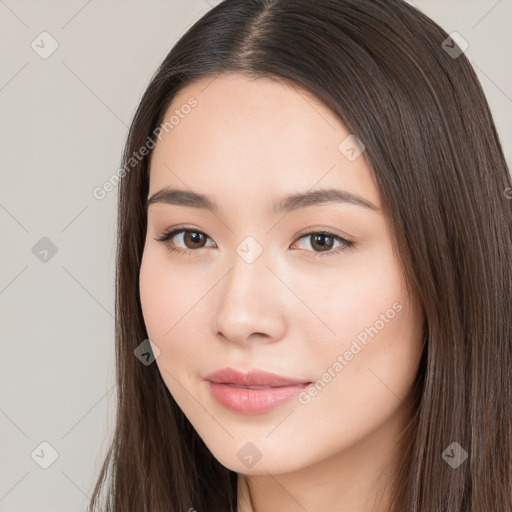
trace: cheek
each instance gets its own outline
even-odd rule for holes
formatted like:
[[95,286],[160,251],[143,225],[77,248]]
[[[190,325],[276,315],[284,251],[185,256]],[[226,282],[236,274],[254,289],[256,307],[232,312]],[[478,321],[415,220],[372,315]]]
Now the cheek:
[[141,264],[139,279],[140,298],[142,311],[146,328],[150,339],[155,342],[162,337],[165,331],[170,328],[169,320],[166,315],[171,309],[175,301],[172,290],[168,285],[165,274],[161,272],[162,268],[150,253],[144,252]]
[[194,273],[190,271],[184,271],[172,264],[169,260],[166,253],[151,246],[144,251],[139,275],[140,300],[145,323],[149,337],[153,336],[154,340],[166,338],[171,338],[179,326],[180,319],[186,320],[187,313],[200,299],[202,290],[200,281],[194,282]]
[[160,348],[160,355],[157,359],[157,365],[164,363],[166,368],[169,366],[168,362],[172,360],[170,356],[171,342],[178,346],[172,350],[173,358],[179,357],[179,351],[174,350],[185,345],[174,342],[179,334],[179,330],[182,324],[186,323],[186,311],[191,307],[187,304],[190,288],[183,288],[184,283],[180,281],[179,273],[171,271],[169,265],[159,253],[150,249],[144,252],[141,264],[139,279],[140,298],[143,317],[149,339]]
[[192,272],[181,271],[166,260],[166,255],[154,250],[146,250],[143,255],[139,277],[140,298],[143,317],[149,339],[159,348],[160,354],[156,361],[162,375],[172,394],[179,393],[179,386],[174,378],[181,382],[184,377],[188,378],[197,363],[198,350],[206,336],[201,331],[205,324],[200,321],[203,316],[201,308],[206,304],[202,299],[207,290],[212,286],[199,276],[195,280]]
[[364,345],[377,331],[382,334],[396,331],[396,324],[412,321],[404,312],[404,306],[407,299],[403,287],[401,271],[389,247],[385,245],[378,250],[374,249],[365,253],[359,253],[345,266],[341,263],[339,269],[333,270],[323,279],[317,275],[316,279],[304,281],[297,294],[306,298],[306,302],[316,319],[311,315],[301,324],[303,329],[308,335],[303,338],[314,342],[317,357],[322,354],[331,356],[334,352],[339,353],[349,349],[352,340],[357,339]]
[[[397,405],[398,397],[405,398],[414,379],[421,354],[422,320],[418,304],[412,301],[403,282],[401,269],[390,247],[386,246],[374,256],[360,259],[358,264],[346,271],[342,269],[333,278],[319,293],[309,289],[308,303],[321,321],[302,321],[302,330],[306,332],[303,339],[308,340],[305,358],[312,363],[310,376],[318,379],[317,394],[313,391],[317,407],[330,407],[334,400],[343,410],[358,411],[361,416],[376,414],[375,419]],[[361,403],[366,404],[366,408],[361,408]]]

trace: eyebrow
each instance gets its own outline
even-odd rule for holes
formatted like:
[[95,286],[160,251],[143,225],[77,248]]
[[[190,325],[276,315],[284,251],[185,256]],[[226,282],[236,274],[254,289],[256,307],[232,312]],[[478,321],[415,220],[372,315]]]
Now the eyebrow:
[[[341,203],[352,204],[372,210],[379,213],[381,209],[369,201],[355,194],[342,190],[330,188],[288,195],[277,202],[273,204],[273,214],[285,213],[300,209],[330,203]],[[205,195],[188,190],[176,189],[172,189],[166,187],[148,197],[146,207],[156,204],[166,204],[192,207],[205,209],[218,214],[219,208],[217,203]]]

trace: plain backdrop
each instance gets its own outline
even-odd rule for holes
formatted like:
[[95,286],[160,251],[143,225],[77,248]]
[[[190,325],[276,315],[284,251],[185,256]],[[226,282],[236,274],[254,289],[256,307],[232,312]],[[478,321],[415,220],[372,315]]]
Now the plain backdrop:
[[[91,192],[119,169],[121,152],[133,113],[151,76],[178,38],[214,4],[213,0],[121,1],[104,0],[30,1],[0,0],[0,57],[1,159],[0,218],[2,255],[0,273],[0,512],[65,512],[85,510],[111,435],[115,416],[114,359],[114,270],[117,189],[98,201]],[[512,0],[414,0],[414,4],[449,32],[457,31],[470,43],[466,52],[484,87],[509,163],[512,155]]]

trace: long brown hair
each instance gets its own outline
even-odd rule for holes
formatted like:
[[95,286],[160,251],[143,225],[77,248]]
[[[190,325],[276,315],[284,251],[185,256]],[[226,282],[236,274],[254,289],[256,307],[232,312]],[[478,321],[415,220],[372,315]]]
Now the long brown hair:
[[[148,338],[141,311],[138,277],[146,233],[149,155],[133,159],[155,134],[170,103],[178,91],[195,79],[231,72],[288,81],[316,94],[365,145],[365,154],[374,175],[408,286],[419,298],[423,307],[426,341],[417,380],[418,399],[411,431],[397,476],[390,512],[512,512],[512,264],[512,220],[511,179],[487,100],[465,53],[447,51],[458,46],[441,27],[415,8],[400,0],[226,0],[205,14],[173,47],[151,80],[134,116],[123,156],[123,174],[119,189],[116,294],[117,424],[89,509],[121,512],[236,511],[237,474],[221,465],[212,455],[167,390],[156,364],[144,365],[134,356],[135,347]],[[468,453],[467,459],[455,469],[445,461],[451,445]]]

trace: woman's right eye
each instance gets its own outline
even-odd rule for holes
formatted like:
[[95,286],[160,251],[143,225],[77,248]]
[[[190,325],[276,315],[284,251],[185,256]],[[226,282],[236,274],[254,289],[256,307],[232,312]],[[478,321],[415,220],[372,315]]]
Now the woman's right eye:
[[[172,252],[185,253],[191,253],[198,249],[205,247],[204,242],[208,239],[207,235],[200,231],[184,229],[173,229],[163,233],[161,237],[155,239],[156,241],[164,243]],[[179,235],[181,235],[183,243],[185,243],[185,248],[177,247],[175,242],[171,240]]]

